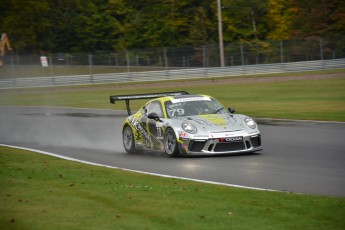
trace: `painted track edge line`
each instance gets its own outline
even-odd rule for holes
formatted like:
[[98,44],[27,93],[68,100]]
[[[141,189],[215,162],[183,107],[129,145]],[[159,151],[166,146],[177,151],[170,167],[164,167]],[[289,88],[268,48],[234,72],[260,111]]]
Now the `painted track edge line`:
[[0,144],[0,146],[19,149],[38,153],[55,157],[62,159],[90,165],[104,167],[113,169],[117,169],[125,171],[133,172],[143,174],[161,177],[165,178],[178,179],[190,181],[203,183],[207,184],[220,185],[230,187],[246,189],[263,191],[276,192],[287,192],[285,191],[276,190],[245,186],[231,184],[219,182],[210,181],[198,179],[174,176],[163,174],[146,172],[144,171],[128,169],[119,167],[101,164],[87,161],[81,160],[74,158],[63,156],[58,154],[52,153],[45,151],[34,149],[23,147],[4,144]]

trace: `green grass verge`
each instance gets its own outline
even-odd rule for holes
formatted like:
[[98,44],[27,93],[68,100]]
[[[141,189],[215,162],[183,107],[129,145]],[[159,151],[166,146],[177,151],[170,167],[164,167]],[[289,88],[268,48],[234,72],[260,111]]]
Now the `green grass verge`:
[[[337,79],[273,82],[249,83],[239,83],[217,84],[217,80],[210,81],[205,86],[187,84],[184,86],[165,85],[164,89],[158,85],[156,87],[136,88],[131,85],[118,84],[100,85],[84,87],[67,87],[40,89],[6,90],[0,91],[0,105],[50,106],[58,106],[90,108],[115,109],[125,109],[124,103],[110,104],[108,99],[109,95],[118,94],[126,94],[156,92],[180,90],[185,90],[191,93],[196,93],[207,94],[213,96],[219,100],[226,106],[231,106],[235,107],[237,112],[256,117],[310,120],[337,121],[345,121],[345,78],[335,78]],[[131,101],[132,110],[136,110],[146,101]]]
[[0,147],[0,229],[148,229],[152,230],[157,229],[264,229],[345,229],[345,198],[304,195],[278,192],[259,191],[212,185],[175,179],[171,179],[88,165],[64,160],[27,151],[4,147]]

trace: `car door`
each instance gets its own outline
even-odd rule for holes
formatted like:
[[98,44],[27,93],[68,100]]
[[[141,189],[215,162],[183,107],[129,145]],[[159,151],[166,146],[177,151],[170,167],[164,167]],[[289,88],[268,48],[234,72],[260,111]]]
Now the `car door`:
[[[153,119],[148,119],[147,117],[147,121],[146,128],[147,126],[147,131],[150,135],[151,139],[152,149],[157,149],[157,150],[161,149],[162,142],[163,138],[162,127],[161,122]],[[154,101],[152,101],[147,107],[147,115],[151,113],[156,113],[160,118],[164,118],[163,113],[161,102],[158,100]]]

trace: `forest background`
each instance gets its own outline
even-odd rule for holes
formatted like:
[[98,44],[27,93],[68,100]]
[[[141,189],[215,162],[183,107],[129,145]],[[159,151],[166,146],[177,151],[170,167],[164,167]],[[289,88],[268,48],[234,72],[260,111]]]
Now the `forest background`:
[[[0,32],[7,32],[13,47],[17,53],[37,53],[82,52],[126,50],[139,48],[178,47],[218,43],[217,0],[73,0],[8,0],[0,2]],[[222,0],[222,12],[224,43],[241,42],[247,43],[270,40],[285,40],[310,37],[329,37],[341,35],[344,41],[345,29],[345,2],[341,0]]]

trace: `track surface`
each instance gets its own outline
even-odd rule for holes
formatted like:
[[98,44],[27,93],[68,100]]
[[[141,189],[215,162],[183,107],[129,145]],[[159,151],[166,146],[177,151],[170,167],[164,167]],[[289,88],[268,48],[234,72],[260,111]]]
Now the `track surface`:
[[140,154],[126,154],[122,145],[121,126],[126,114],[121,111],[34,107],[0,107],[0,144],[7,144],[36,149],[74,158],[112,166],[154,173],[247,186],[269,189],[290,191],[299,193],[329,195],[334,196],[345,196],[345,123],[335,123],[259,120],[259,126],[262,134],[264,150],[258,154],[184,158],[167,158],[164,153],[148,152]]

